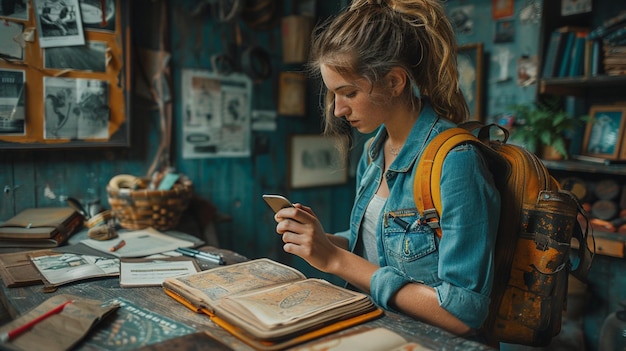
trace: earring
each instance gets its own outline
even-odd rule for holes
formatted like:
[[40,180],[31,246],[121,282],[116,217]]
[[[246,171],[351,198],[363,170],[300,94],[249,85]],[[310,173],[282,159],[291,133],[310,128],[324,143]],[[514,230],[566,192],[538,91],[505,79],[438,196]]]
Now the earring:
[[418,98],[421,98],[421,94],[419,88],[415,83],[411,83],[411,85],[412,91],[414,96]]

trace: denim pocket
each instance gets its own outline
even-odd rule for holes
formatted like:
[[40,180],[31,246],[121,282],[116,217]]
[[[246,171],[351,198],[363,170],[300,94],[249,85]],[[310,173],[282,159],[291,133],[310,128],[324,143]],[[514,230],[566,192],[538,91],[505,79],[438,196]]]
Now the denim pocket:
[[414,210],[412,216],[410,211],[396,211],[386,214],[386,219],[384,229],[383,244],[387,258],[387,263],[401,270],[414,279],[431,285],[437,281],[438,260],[437,241],[435,233],[430,227],[418,224],[417,210]]

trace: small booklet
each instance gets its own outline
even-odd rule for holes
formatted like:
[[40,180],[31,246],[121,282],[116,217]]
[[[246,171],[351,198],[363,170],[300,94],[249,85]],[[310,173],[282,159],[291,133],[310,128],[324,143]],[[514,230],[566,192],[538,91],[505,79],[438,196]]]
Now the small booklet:
[[191,274],[199,272],[200,268],[193,258],[185,257],[169,257],[167,258],[122,258],[120,261],[120,287],[127,287],[161,286],[163,282],[166,278]]
[[[8,342],[2,345],[1,349],[22,350],[48,350],[52,351],[61,350],[70,350],[100,323],[120,307],[116,304],[104,304],[99,301],[66,294],[61,294],[51,297],[30,311],[7,324],[0,327],[0,334],[7,333],[36,320],[40,320],[36,325]],[[72,301],[64,306],[61,311],[44,319],[39,318],[68,301]]]
[[214,322],[253,347],[264,350],[276,350],[300,343],[380,316],[382,312],[367,295],[340,287],[321,279],[307,278],[298,270],[266,258],[249,261],[211,269],[195,274],[180,277],[164,279],[163,286],[165,292],[170,296],[196,312],[206,313]]
[[81,227],[84,217],[73,209],[68,207],[45,207],[41,208],[29,208],[24,210],[5,222],[0,224],[0,247],[16,247],[39,248],[47,248],[56,247],[64,243],[77,229]]
[[102,257],[69,253],[51,251],[35,251],[30,254],[32,263],[40,274],[45,285],[48,286],[57,286],[76,281],[98,277],[119,276],[119,259],[115,258]]

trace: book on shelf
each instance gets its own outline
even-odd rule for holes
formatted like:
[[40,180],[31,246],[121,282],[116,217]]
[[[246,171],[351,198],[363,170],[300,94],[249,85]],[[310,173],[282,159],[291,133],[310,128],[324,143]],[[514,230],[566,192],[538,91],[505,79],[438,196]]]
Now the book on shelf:
[[591,60],[591,76],[597,76],[603,73],[603,68],[602,59],[604,55],[602,47],[603,47],[601,40],[590,40],[592,44]]
[[608,35],[613,31],[619,28],[621,24],[626,23],[626,11],[623,11],[618,14],[605,20],[598,26],[592,29],[589,34],[589,38],[594,40],[603,38]]
[[566,77],[570,76],[571,71],[574,59],[576,55],[575,48],[578,38],[586,38],[588,32],[588,28],[575,26],[565,26],[557,29],[565,34],[565,45],[558,66],[558,77]]
[[542,78],[550,78],[554,77],[558,75],[558,68],[565,44],[565,33],[559,30],[554,30],[551,34],[546,53],[544,63],[542,74]]
[[623,25],[619,28],[618,28],[605,36],[603,39],[606,44],[609,45],[619,45],[626,37],[626,25]]
[[575,32],[575,37],[573,46],[570,58],[570,64],[568,76],[571,77],[576,77],[584,75],[585,71],[584,66],[587,44],[586,46],[588,31],[586,30],[580,30]]
[[571,61],[574,49],[574,45],[576,41],[577,33],[588,33],[588,28],[579,26],[563,26],[556,29],[550,34],[550,38],[546,48],[545,58],[543,59],[542,78],[566,77],[569,75],[570,67],[569,63]]
[[206,314],[212,321],[252,347],[264,350],[276,350],[301,343],[378,317],[384,312],[372,302],[370,297],[362,293],[340,287],[321,279],[307,278],[298,270],[267,258],[261,258],[226,266],[222,266],[194,274],[165,279],[162,285],[165,292],[171,297],[185,306],[197,312]]
[[56,247],[66,242],[69,237],[78,229],[81,227],[84,220],[83,216],[73,209],[68,207],[44,207],[40,208],[29,208],[22,211],[0,225],[0,247],[12,247],[45,248]]

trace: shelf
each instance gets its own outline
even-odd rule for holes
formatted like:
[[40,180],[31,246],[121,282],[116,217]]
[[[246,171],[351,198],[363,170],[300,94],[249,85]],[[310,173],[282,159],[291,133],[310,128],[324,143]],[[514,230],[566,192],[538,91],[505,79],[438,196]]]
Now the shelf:
[[584,96],[589,89],[609,89],[617,87],[626,87],[626,75],[615,76],[599,75],[601,76],[589,77],[574,77],[554,78],[540,79],[539,92],[542,94],[565,95],[580,96]]
[[615,175],[626,175],[626,164],[612,165],[607,165],[590,162],[564,160],[560,161],[542,160],[545,166],[550,170],[561,171],[578,172],[591,173]]

